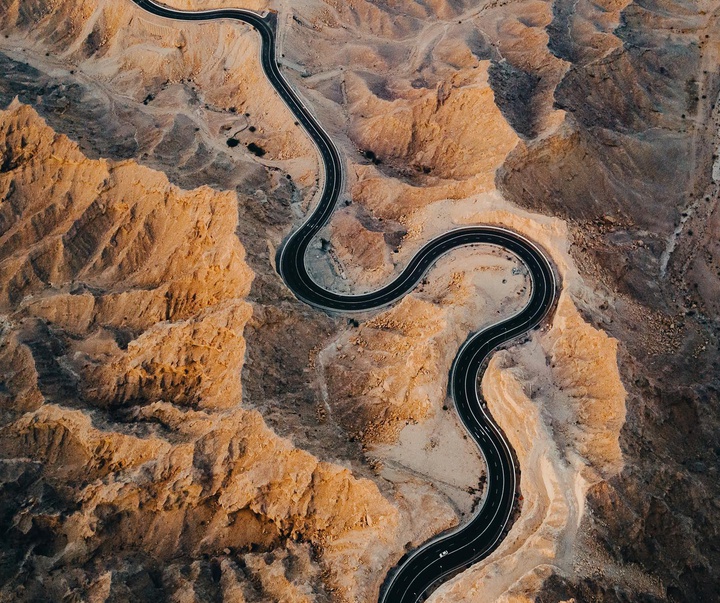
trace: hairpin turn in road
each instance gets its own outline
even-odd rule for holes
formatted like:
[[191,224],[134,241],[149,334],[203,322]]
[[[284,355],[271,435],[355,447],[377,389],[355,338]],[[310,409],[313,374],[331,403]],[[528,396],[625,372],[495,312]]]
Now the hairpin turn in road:
[[450,389],[463,424],[481,450],[487,466],[487,488],[484,502],[469,522],[458,529],[442,534],[405,556],[385,580],[380,596],[380,603],[413,603],[422,599],[445,579],[489,555],[499,545],[508,529],[515,504],[518,472],[509,443],[488,412],[478,393],[478,383],[487,359],[498,347],[527,333],[547,319],[557,300],[558,285],[553,268],[547,258],[535,244],[515,232],[496,226],[472,226],[451,230],[426,243],[393,281],[376,291],[360,295],[342,295],[325,289],[312,280],[306,268],[305,257],[309,244],[332,215],[343,187],[343,165],[335,145],[281,74],[276,58],[276,13],[261,14],[243,9],[219,9],[196,11],[175,10],[150,0],[134,0],[138,6],[157,16],[184,21],[202,21],[229,19],[244,22],[254,27],[261,36],[261,64],[267,78],[315,144],[321,156],[324,173],[322,193],[317,206],[302,224],[289,235],[277,256],[277,268],[285,283],[300,300],[329,312],[356,312],[377,309],[397,301],[414,288],[439,257],[460,246],[486,244],[498,246],[515,255],[527,267],[532,285],[530,300],[520,312],[469,337],[456,356],[450,375]]

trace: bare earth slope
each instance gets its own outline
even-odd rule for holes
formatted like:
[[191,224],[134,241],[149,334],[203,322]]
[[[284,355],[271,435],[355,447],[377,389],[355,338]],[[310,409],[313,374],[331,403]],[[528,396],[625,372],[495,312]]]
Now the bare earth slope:
[[[17,105],[0,114],[1,186],[4,193],[1,269],[4,282],[2,348],[4,378],[1,437],[3,484],[3,513],[8,547],[2,551],[3,598],[60,600],[69,592],[146,599],[160,585],[169,594],[186,589],[188,578],[202,600],[203,577],[185,578],[197,570],[232,584],[240,581],[249,601],[271,591],[277,581],[288,589],[337,589],[361,593],[364,587],[349,569],[360,564],[375,564],[375,555],[393,535],[398,513],[369,481],[355,479],[347,469],[320,461],[269,431],[258,413],[241,408],[239,376],[245,349],[243,331],[252,311],[245,299],[253,279],[234,231],[236,223],[235,195],[202,189],[188,193],[171,186],[165,177],[134,164],[87,160],[67,138],[55,135],[30,108]],[[261,558],[231,555],[254,546],[277,552]],[[308,566],[296,579],[284,567],[297,562]]]

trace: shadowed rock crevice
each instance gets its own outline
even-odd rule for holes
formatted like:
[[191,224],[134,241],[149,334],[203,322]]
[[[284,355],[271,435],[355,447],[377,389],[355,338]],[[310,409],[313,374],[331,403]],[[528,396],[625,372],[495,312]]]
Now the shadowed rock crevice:
[[514,66],[506,60],[492,62],[489,72],[489,82],[495,94],[495,100],[506,119],[518,134],[526,138],[532,138],[537,133],[533,108],[532,104],[535,90],[540,79],[539,75],[527,72]]

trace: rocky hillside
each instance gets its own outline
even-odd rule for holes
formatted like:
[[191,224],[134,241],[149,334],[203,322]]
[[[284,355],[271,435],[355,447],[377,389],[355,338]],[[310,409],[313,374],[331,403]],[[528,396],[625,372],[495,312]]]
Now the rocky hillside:
[[148,599],[156,589],[176,598],[194,591],[201,601],[208,589],[262,601],[278,592],[340,592],[339,599],[364,595],[369,580],[352,569],[382,563],[387,543],[394,541],[399,514],[370,481],[356,479],[347,468],[320,461],[269,430],[259,413],[240,407],[240,374],[246,349],[243,332],[253,310],[245,300],[253,278],[236,235],[236,195],[202,188],[188,193],[170,185],[165,176],[129,161],[119,163],[86,159],[74,143],[50,130],[31,108],[15,104],[0,114],[0,188],[3,192],[0,271],[2,283],[2,410],[0,430],[3,523],[6,535],[1,554],[3,600],[61,600],[70,593],[99,600]]
[[[718,3],[714,1],[652,0],[448,3],[378,3],[361,1],[317,3],[287,35],[306,69],[319,75],[302,80],[336,103],[355,149],[353,200],[386,224],[386,234],[402,224],[408,251],[414,239],[488,213],[497,197],[487,198],[493,187],[516,207],[565,219],[569,230],[571,256],[580,278],[566,278],[566,288],[586,319],[618,340],[620,377],[627,392],[627,417],[619,440],[625,469],[618,475],[589,488],[588,508],[569,556],[552,558],[505,594],[492,588],[492,570],[481,580],[462,576],[436,599],[456,601],[454,593],[471,593],[470,600],[523,597],[545,601],[710,600],[718,590],[717,509],[718,421],[717,224],[718,206]],[[511,129],[487,121],[488,110],[478,104],[482,85],[489,86],[495,104]],[[492,153],[501,165],[490,183],[477,180]],[[448,104],[457,105],[455,117],[476,135],[470,139],[448,119]],[[336,37],[345,41],[340,57],[325,50]],[[339,70],[331,87],[326,74]],[[314,30],[329,32],[320,42]],[[488,145],[472,145],[487,136]]]
[[[483,496],[483,460],[465,440],[445,393],[448,366],[464,336],[522,302],[526,278],[510,258],[489,249],[466,250],[443,260],[415,293],[393,309],[349,320],[324,316],[294,301],[273,271],[274,251],[317,193],[317,160],[313,147],[261,75],[256,35],[247,27],[218,23],[178,27],[140,12],[129,0],[0,0],[0,107],[0,190],[1,423],[0,514],[7,537],[0,549],[0,597],[4,600],[334,601],[375,599],[384,574],[408,547],[461,520]],[[499,552],[438,590],[435,601],[711,601],[718,590],[717,370],[720,251],[718,244],[718,41],[717,0],[375,1],[278,0],[282,67],[346,156],[348,193],[311,253],[311,270],[323,283],[343,291],[367,290],[390,278],[427,238],[461,223],[506,223],[542,243],[556,263],[565,288],[554,324],[494,357],[482,386],[486,399],[516,448],[521,468],[522,509]],[[172,0],[177,7],[208,7],[210,2]]]

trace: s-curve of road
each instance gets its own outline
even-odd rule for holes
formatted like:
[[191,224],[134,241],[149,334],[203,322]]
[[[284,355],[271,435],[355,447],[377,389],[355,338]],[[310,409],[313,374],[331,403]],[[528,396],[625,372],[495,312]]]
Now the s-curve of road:
[[312,280],[306,268],[305,257],[308,246],[333,213],[343,185],[343,166],[337,148],[282,75],[276,60],[276,13],[261,14],[243,9],[222,9],[190,11],[172,9],[150,0],[134,0],[138,6],[157,16],[183,21],[202,21],[229,19],[248,23],[258,31],[262,39],[261,62],[266,76],[316,145],[322,158],[324,173],[322,194],[317,206],[302,225],[289,235],[277,257],[277,269],[287,285],[300,300],[326,311],[347,313],[381,308],[398,300],[413,289],[439,257],[460,246],[479,244],[496,245],[515,255],[528,269],[531,279],[531,296],[526,306],[516,314],[469,337],[457,355],[450,373],[450,389],[462,422],[481,450],[487,466],[487,487],[485,501],[469,522],[458,529],[440,535],[405,556],[386,579],[380,595],[381,603],[413,603],[423,599],[445,579],[487,556],[498,546],[508,529],[515,502],[518,470],[515,465],[511,447],[480,399],[477,385],[486,362],[493,350],[535,328],[545,320],[554,306],[559,290],[551,263],[537,246],[519,234],[497,226],[471,226],[451,230],[426,243],[393,281],[376,291],[360,295],[342,295],[325,289]]

